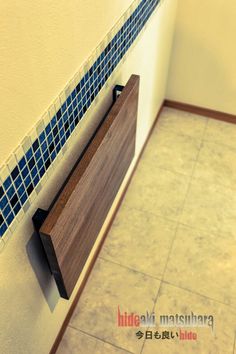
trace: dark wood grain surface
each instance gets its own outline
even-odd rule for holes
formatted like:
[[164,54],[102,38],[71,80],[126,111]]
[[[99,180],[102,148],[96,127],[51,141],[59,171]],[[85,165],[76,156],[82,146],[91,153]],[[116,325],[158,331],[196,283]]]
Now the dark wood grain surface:
[[61,296],[68,299],[72,292],[87,260],[107,215],[135,153],[135,143],[139,85],[139,77],[133,74],[96,134],[54,205],[45,221],[40,229],[40,234],[52,272],[55,278]]

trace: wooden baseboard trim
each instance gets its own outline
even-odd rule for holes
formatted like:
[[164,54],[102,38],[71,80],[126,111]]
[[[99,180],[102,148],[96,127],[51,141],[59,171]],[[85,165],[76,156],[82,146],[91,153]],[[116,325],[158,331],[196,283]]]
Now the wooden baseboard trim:
[[180,110],[196,114],[212,118],[222,121],[230,123],[236,124],[236,115],[234,115],[222,112],[209,109],[180,102],[169,100],[165,100],[164,102],[164,106],[177,109]]
[[157,122],[162,110],[164,106],[164,101],[158,112],[155,120],[151,128],[143,146],[138,157],[135,165],[131,174],[123,191],[119,201],[108,225],[106,229],[98,247],[95,252],[92,260],[88,268],[84,278],[78,291],[74,299],[65,319],[58,334],[52,347],[49,354],[55,354],[58,348],[64,334],[71,318],[77,304],[82,293],[84,289],[90,274],[101,250],[105,240],[108,234],[118,211],[124,198],[133,176],[137,168],[139,162],[154,128]]

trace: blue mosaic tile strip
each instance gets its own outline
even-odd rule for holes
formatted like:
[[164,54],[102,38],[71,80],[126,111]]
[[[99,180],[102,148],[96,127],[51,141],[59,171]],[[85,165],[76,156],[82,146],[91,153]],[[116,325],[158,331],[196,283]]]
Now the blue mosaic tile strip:
[[2,237],[28,199],[31,194],[70,136],[108,79],[137,37],[160,1],[161,0],[142,0],[118,32],[111,40],[103,51],[83,77],[76,87],[71,93],[41,134],[35,140],[32,145],[0,186],[0,237]]

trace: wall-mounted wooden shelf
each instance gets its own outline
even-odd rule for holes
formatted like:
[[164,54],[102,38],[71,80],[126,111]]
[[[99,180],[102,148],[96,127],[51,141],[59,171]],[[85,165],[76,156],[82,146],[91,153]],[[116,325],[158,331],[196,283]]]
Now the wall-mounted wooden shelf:
[[49,212],[39,231],[51,270],[54,276],[61,296],[68,299],[72,292],[87,260],[106,217],[135,153],[135,143],[139,85],[139,77],[133,74],[103,122],[97,131],[53,206]]

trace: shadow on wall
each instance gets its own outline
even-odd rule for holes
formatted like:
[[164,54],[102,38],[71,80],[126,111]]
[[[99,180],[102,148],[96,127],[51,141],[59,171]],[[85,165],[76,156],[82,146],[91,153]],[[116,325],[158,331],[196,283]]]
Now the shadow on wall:
[[49,267],[45,252],[41,242],[40,237],[36,232],[34,232],[27,244],[26,247],[27,254],[31,265],[33,269],[40,286],[47,303],[49,307],[51,312],[54,310],[60,298],[60,296],[53,276]]

